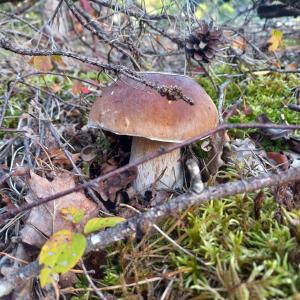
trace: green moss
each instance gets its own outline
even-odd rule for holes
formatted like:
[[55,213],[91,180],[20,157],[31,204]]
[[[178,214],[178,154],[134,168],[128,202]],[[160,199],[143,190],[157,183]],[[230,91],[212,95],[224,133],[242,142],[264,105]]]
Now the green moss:
[[[181,274],[174,277],[173,289],[180,290],[183,294],[189,293],[198,299],[296,299],[300,285],[300,252],[296,238],[298,234],[294,231],[285,217],[282,224],[277,222],[275,215],[277,204],[272,194],[267,188],[264,192],[263,203],[258,221],[254,216],[254,199],[257,193],[242,194],[223,199],[211,201],[191,210],[182,221],[178,221],[170,219],[159,225],[165,232],[181,246],[190,252],[192,256],[171,245],[158,235],[146,236],[144,243],[130,249],[122,250],[122,255],[114,262],[120,267],[120,261],[124,261],[124,257],[135,257],[137,261],[135,267],[129,261],[120,268],[120,276],[126,280],[130,281],[126,275],[134,270],[140,274],[142,278],[149,278],[161,275],[162,270],[167,274]],[[300,76],[270,73],[262,75],[256,75],[235,79],[227,86],[224,104],[225,109],[242,97],[243,103],[235,115],[229,118],[229,122],[236,122],[240,123],[255,122],[258,115],[265,113],[273,122],[297,124],[299,120],[299,113],[291,111],[286,108],[287,103],[296,103],[292,89],[300,84]],[[266,150],[282,150],[286,147],[285,142],[264,139],[260,142]],[[229,180],[239,179],[243,170],[226,168],[222,170],[222,179]],[[199,78],[199,82],[216,102],[218,96],[211,83],[207,78]],[[233,130],[229,132],[233,139],[239,137],[244,138],[256,131],[252,129],[247,131]],[[206,153],[199,143],[193,146],[197,156],[203,157]],[[230,74],[235,71],[226,66],[214,71]],[[249,106],[253,109],[251,114],[244,114],[243,105]],[[295,210],[292,217],[300,220],[300,210]],[[136,294],[136,288],[126,290],[131,295]],[[155,285],[163,290],[165,286],[161,285]],[[118,291],[115,295],[122,296],[122,292]],[[224,82],[223,78],[218,84]],[[148,290],[154,287],[149,286]]]
[[[243,112],[243,106],[239,108],[241,112],[229,118],[229,122],[241,123],[255,121],[256,117],[264,112],[273,122],[282,122],[285,120],[289,123],[295,123],[299,118],[299,113],[287,109],[287,103],[296,103],[296,98],[294,97],[292,89],[299,85],[300,85],[300,75],[288,74],[269,73],[264,75],[258,75],[248,76],[247,79],[242,78],[233,80],[227,87],[225,93],[225,99],[223,104],[223,108],[227,108],[234,103],[241,97],[244,105],[250,106],[252,113],[245,115]],[[199,78],[199,82],[215,102],[217,105],[218,96],[209,79],[207,78]],[[223,73],[232,74],[232,71],[223,68]],[[218,85],[225,81],[224,78]]]

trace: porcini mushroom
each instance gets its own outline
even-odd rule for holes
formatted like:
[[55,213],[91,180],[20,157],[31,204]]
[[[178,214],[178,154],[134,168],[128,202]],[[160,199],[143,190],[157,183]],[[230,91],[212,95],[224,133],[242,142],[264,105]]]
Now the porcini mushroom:
[[[124,76],[103,90],[102,96],[98,98],[92,107],[89,117],[89,126],[101,128],[120,135],[128,135],[133,137],[131,151],[130,162],[134,162],[148,153],[158,150],[162,146],[167,149],[173,143],[179,143],[216,127],[218,122],[217,110],[211,99],[203,89],[192,79],[186,76],[173,74],[149,72],[139,73],[149,82],[167,86],[176,86],[182,89],[183,95],[193,99],[194,105],[190,105],[182,100],[170,101],[154,89],[142,83]],[[182,187],[183,181],[183,175],[180,158],[180,148],[149,161],[138,166],[138,175],[133,184],[136,190],[142,193],[156,182],[156,188],[171,188]]]

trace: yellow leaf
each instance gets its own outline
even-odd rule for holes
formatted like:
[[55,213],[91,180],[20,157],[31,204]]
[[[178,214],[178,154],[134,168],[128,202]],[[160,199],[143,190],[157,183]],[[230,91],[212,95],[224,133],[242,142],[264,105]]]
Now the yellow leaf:
[[274,29],[273,28],[272,33],[270,39],[268,41],[269,45],[270,43],[268,50],[273,52],[276,51],[281,44],[282,42],[282,36],[283,36],[282,32]]
[[64,61],[62,56],[58,55],[53,55],[52,57],[52,61],[57,63],[57,64],[62,66],[66,66],[65,62]]
[[80,208],[75,208],[77,207],[69,206],[71,207],[66,207],[61,209],[61,211],[60,211],[63,216],[64,219],[71,222],[76,224],[77,223],[81,221],[81,220],[84,216],[84,210]]
[[49,56],[34,56],[30,62],[36,69],[42,72],[48,72],[52,70],[53,66],[51,61],[51,57]]
[[54,278],[59,274],[63,274],[67,272],[76,265],[76,264],[82,256],[84,252],[86,245],[86,239],[82,234],[74,233],[68,230],[61,230],[54,233],[44,245],[41,250],[39,257],[39,262],[42,267],[40,274],[40,278],[41,286],[43,287],[47,284],[53,282]]

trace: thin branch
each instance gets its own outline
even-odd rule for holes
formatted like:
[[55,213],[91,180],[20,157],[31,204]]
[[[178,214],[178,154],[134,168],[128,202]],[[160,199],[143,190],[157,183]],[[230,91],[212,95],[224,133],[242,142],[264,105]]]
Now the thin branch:
[[231,80],[228,79],[218,87],[218,110],[219,118],[221,125],[223,122],[223,118],[222,113],[223,103],[225,96],[225,91],[226,87],[230,84]]
[[157,15],[150,15],[138,7],[132,8],[124,6],[123,7],[119,4],[113,4],[113,2],[109,0],[91,0],[91,2],[93,2],[101,6],[103,6],[109,8],[118,12],[119,13],[123,13],[129,16],[134,17],[140,20],[154,21],[155,20],[168,20],[170,19],[175,20],[176,18],[172,15],[163,14]]
[[[116,40],[110,40],[106,35],[101,29],[101,28],[90,15],[83,10],[76,6],[75,5],[72,1],[68,0],[64,0],[67,5],[79,22],[86,28],[98,37],[98,38],[119,51],[130,59],[135,68],[139,70],[141,69],[140,65],[138,63],[132,55],[125,50],[123,48],[120,44],[121,43],[114,41]],[[86,23],[82,20],[82,17],[88,22]]]
[[30,169],[26,167],[19,167],[15,169],[4,175],[0,178],[0,186],[6,182],[9,178],[16,176],[22,176],[29,175],[29,173]]
[[[151,82],[145,79],[142,74],[132,70],[122,65],[110,64],[99,63],[98,60],[89,58],[73,52],[72,51],[55,49],[37,50],[30,49],[26,48],[21,48],[14,44],[6,38],[0,38],[0,47],[4,49],[21,55],[32,56],[51,56],[56,55],[63,56],[75,59],[88,64],[98,67],[102,69],[126,76],[156,90],[159,93],[164,96],[168,99],[173,99],[174,87],[170,87],[165,85],[160,85],[155,82]],[[181,89],[175,86],[178,98],[181,99],[191,105],[193,104],[193,100],[183,94]]]

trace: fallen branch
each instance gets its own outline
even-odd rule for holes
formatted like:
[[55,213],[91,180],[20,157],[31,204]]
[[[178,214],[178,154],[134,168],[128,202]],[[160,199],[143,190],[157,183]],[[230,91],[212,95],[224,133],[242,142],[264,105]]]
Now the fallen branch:
[[[291,169],[287,171],[276,174],[265,175],[260,177],[230,182],[213,187],[210,187],[203,190],[203,184],[200,178],[200,171],[196,162],[192,160],[188,160],[187,165],[191,174],[192,182],[190,191],[177,197],[170,201],[153,208],[144,213],[139,214],[116,226],[92,235],[88,237],[86,253],[104,248],[133,234],[137,231],[144,227],[146,223],[149,227],[164,217],[169,216],[174,216],[197,204],[198,205],[213,199],[221,199],[235,194],[244,193],[293,181],[300,179],[300,168]],[[21,268],[13,274],[9,275],[0,281],[0,297],[7,295],[17,286],[26,281],[38,275],[41,268],[36,260],[26,266]]]
[[269,124],[251,123],[249,124],[227,124],[221,125],[215,129],[205,132],[193,138],[187,140],[182,143],[174,144],[166,149],[165,148],[161,148],[157,151],[148,154],[132,163],[126,165],[97,178],[86,182],[75,187],[61,192],[51,196],[45,197],[41,199],[36,198],[34,202],[26,204],[17,208],[11,210],[1,215],[0,220],[0,224],[4,222],[8,218],[24,212],[38,206],[49,202],[72,193],[77,192],[88,187],[97,186],[99,185],[99,183],[130,169],[138,166],[161,155],[163,155],[180,148],[212,135],[220,131],[231,129],[242,129],[257,128],[264,129],[269,128],[298,130],[300,130],[300,125],[283,125]]
[[198,166],[194,160],[188,160],[187,165],[192,177],[192,185],[190,191],[177,197],[170,201],[155,207],[144,213],[135,216],[122,223],[117,226],[95,234],[93,234],[88,238],[87,251],[98,250],[102,249],[115,242],[123,239],[134,233],[144,224],[148,224],[150,225],[167,216],[174,216],[197,204],[198,205],[213,199],[222,199],[222,198],[237,194],[250,192],[267,187],[275,186],[300,179],[300,167],[298,168],[290,169],[289,171],[276,174],[265,175],[260,177],[230,182],[202,190],[202,183],[200,177],[200,171]]

